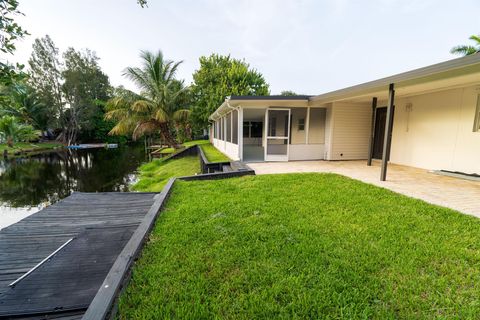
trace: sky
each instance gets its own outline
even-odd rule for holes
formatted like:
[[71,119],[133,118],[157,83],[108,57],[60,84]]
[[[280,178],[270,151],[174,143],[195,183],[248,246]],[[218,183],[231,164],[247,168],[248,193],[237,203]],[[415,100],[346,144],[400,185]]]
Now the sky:
[[192,73],[199,68],[198,57],[217,53],[243,59],[262,74],[270,85],[271,94],[277,94],[284,90],[291,90],[299,94],[319,94],[455,58],[449,51],[455,45],[469,43],[468,36],[480,33],[480,0],[367,0],[195,0],[148,0],[148,8],[142,8],[133,0],[20,0],[19,9],[26,15],[17,19],[31,35],[17,43],[17,51],[10,61],[24,63],[28,61],[34,39],[49,34],[61,52],[72,46],[77,49],[88,48],[96,52],[101,67],[115,86],[122,85],[135,91],[135,86],[122,76],[122,70],[128,66],[140,65],[139,50],[162,51],[166,58],[177,61],[183,60],[177,76],[188,84],[192,82]]

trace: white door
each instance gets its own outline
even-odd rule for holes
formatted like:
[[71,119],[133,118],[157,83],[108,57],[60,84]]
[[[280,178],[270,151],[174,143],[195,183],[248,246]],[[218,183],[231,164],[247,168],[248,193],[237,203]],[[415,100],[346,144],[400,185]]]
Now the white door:
[[269,108],[266,110],[265,121],[265,161],[288,161],[289,149],[290,123],[290,109],[282,108]]

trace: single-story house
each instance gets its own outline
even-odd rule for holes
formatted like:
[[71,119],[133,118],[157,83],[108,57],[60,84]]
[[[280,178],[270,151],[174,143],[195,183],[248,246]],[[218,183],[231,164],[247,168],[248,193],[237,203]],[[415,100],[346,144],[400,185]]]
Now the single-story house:
[[370,166],[372,159],[382,159],[382,170],[381,179],[385,181],[387,162],[432,170],[441,170],[471,174],[480,174],[480,53],[460,58],[361,84],[314,96],[229,96],[209,118],[211,122],[210,135],[213,145],[233,159],[249,162],[261,161],[322,160],[352,160],[365,159]]

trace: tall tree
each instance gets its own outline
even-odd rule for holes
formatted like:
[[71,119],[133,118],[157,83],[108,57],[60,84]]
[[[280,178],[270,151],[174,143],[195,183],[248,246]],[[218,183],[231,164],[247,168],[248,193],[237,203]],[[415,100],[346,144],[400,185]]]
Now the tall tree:
[[142,67],[129,67],[125,69],[124,76],[134,82],[141,91],[139,95],[127,90],[121,92],[107,103],[108,111],[105,118],[118,122],[112,130],[110,134],[126,134],[131,133],[134,140],[144,135],[159,133],[168,145],[177,147],[178,143],[172,133],[175,122],[187,118],[190,111],[185,108],[185,96],[188,90],[183,83],[175,78],[178,67],[182,62],[175,62],[164,58],[162,51],[155,53],[142,50],[141,55]]
[[480,35],[473,35],[468,38],[474,42],[474,44],[472,45],[461,45],[453,47],[450,51],[450,53],[464,56],[473,54],[478,53],[480,52]]
[[192,91],[194,102],[192,117],[197,130],[208,127],[208,118],[224,100],[227,96],[234,95],[269,95],[269,86],[262,75],[256,70],[251,68],[245,61],[236,59],[226,56],[214,54],[208,57],[200,57],[200,68],[194,72],[193,77]]
[[61,90],[63,81],[61,71],[63,67],[59,57],[59,51],[50,37],[48,35],[39,39],[35,39],[31,56],[28,62],[30,67],[29,74],[29,83],[37,93],[40,100],[48,111],[49,115],[49,124],[53,126],[60,126],[59,120],[64,111],[65,103],[64,103]]
[[61,119],[63,126],[63,131],[60,138],[64,143],[71,144],[77,141],[79,131],[87,134],[95,129],[95,123],[93,119],[100,113],[104,114],[101,105],[110,98],[112,89],[109,82],[108,76],[104,74],[98,64],[99,58],[91,51],[87,49],[83,51],[77,51],[73,48],[69,48],[64,54],[65,68],[62,73],[64,81],[62,87],[62,91],[68,106],[63,113]]
[[285,91],[281,91],[280,95],[283,96],[297,96],[298,94],[293,91],[289,90],[283,90]]
[[[18,9],[18,0],[0,0],[0,53],[12,55],[16,49],[15,45],[15,41],[24,37],[28,32],[15,22],[14,17],[22,14]],[[15,66],[9,63],[3,56],[0,60],[0,85],[8,85],[24,77],[23,73],[21,71],[23,65],[17,64]]]

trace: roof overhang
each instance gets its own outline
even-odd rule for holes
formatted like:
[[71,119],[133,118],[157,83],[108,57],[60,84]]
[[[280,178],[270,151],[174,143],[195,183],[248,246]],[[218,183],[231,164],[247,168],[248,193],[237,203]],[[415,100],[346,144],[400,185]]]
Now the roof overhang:
[[389,85],[393,83],[395,85],[396,97],[409,96],[468,85],[480,84],[480,53],[467,56],[420,68],[384,78],[314,96],[235,96],[227,97],[220,107],[209,117],[209,120],[216,120],[230,111],[241,106],[317,106],[339,101],[360,102],[365,102],[371,100],[373,96],[381,100],[387,98]]
[[264,107],[275,106],[279,107],[286,106],[307,106],[309,101],[310,96],[303,95],[299,96],[233,96],[227,97],[223,103],[217,109],[214,113],[210,115],[209,120],[214,121],[218,120],[221,117],[228,113],[232,110],[237,109],[241,106],[247,107],[250,106],[266,106]]
[[480,53],[471,55],[428,66],[388,77],[368,82],[315,96],[310,99],[311,104],[321,104],[344,100],[360,99],[364,97],[382,96],[387,97],[389,84],[394,83],[397,96],[413,94],[418,94],[424,92],[471,83],[476,83],[480,82]]

